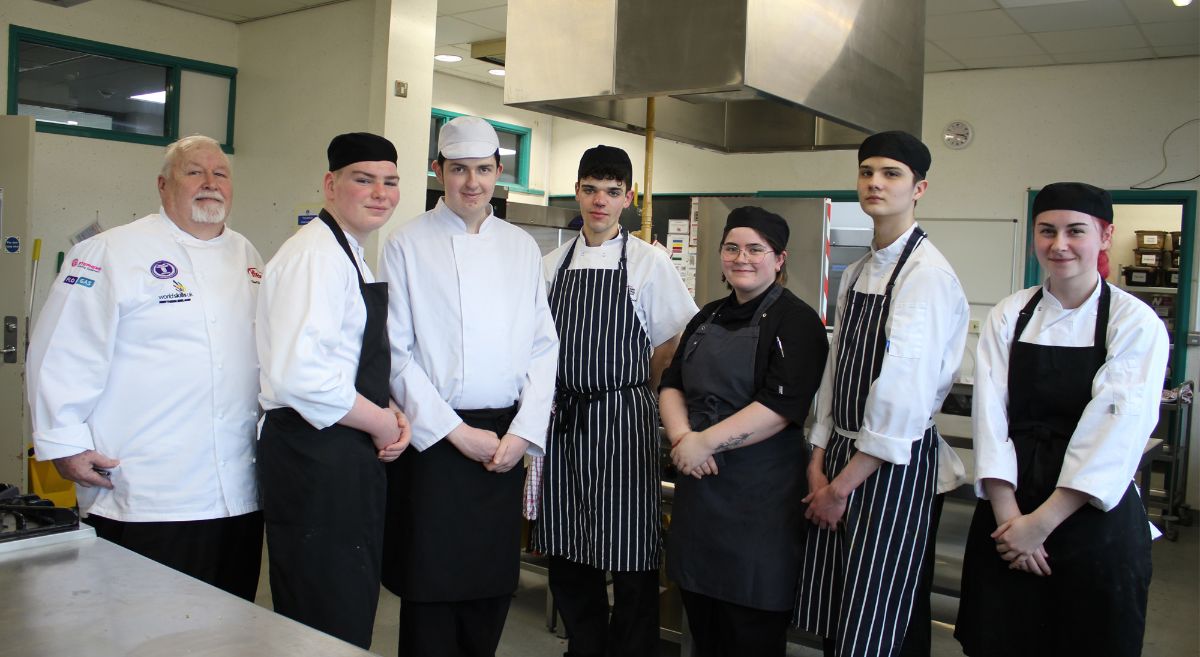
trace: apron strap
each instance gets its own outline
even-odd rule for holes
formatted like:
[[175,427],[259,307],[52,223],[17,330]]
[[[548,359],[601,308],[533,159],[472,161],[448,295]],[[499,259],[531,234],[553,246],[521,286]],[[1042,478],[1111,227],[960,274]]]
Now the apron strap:
[[[1107,333],[1110,313],[1111,293],[1109,284],[1101,278],[1101,289],[1094,332],[1093,349],[1097,351],[1101,362],[1107,359]],[[1044,287],[1041,287],[1019,313],[1010,350],[1010,360],[1011,358],[1011,351],[1023,333],[1037,306],[1043,298]]]
[[319,214],[319,217],[332,232],[335,238],[353,265],[359,278],[360,286],[368,285],[363,277],[357,261],[351,250],[343,230],[326,210],[322,209]]
[[[928,236],[918,224],[913,230],[909,237],[886,286],[885,295],[890,300],[892,290],[899,274],[911,254],[919,243]],[[860,267],[855,276],[848,289],[852,292],[864,268]]]

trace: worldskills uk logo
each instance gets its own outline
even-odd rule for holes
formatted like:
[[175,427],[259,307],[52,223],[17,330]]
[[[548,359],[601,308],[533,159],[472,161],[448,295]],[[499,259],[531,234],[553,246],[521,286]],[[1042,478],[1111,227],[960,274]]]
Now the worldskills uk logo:
[[193,295],[183,284],[178,281],[172,281],[172,291],[158,296],[158,303],[162,304],[173,303],[188,302],[192,299]]
[[177,274],[177,269],[175,265],[165,260],[161,260],[154,263],[150,266],[150,273],[156,278],[164,280],[174,278]]

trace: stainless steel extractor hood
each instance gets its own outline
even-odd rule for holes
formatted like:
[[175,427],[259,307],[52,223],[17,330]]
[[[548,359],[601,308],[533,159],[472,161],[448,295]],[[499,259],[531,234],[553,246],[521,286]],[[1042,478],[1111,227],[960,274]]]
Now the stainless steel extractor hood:
[[923,86],[925,0],[553,0],[508,0],[505,104],[644,135],[646,97],[655,96],[657,136],[723,152],[762,152],[854,148],[871,132],[899,128],[920,135]]

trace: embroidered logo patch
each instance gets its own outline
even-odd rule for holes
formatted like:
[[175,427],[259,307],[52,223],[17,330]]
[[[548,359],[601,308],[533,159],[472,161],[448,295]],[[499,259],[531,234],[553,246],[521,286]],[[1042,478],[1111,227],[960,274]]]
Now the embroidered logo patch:
[[76,284],[77,280],[77,276],[68,276],[64,278],[63,283],[67,285],[72,285]]
[[89,278],[85,277],[79,277],[77,280],[77,285],[89,288],[93,287],[95,283],[94,279]]
[[102,268],[82,260],[76,258],[72,260],[71,265],[74,268],[79,268],[96,273],[100,272]]
[[246,269],[249,276],[250,282],[254,284],[261,284],[262,274],[256,267],[251,267]]
[[165,260],[161,260],[154,263],[150,266],[150,271],[154,277],[164,280],[174,278],[178,272],[176,266]]
[[158,296],[158,303],[162,304],[169,303],[174,303],[187,302],[191,300],[193,296],[182,283],[173,280],[172,284],[173,292]]

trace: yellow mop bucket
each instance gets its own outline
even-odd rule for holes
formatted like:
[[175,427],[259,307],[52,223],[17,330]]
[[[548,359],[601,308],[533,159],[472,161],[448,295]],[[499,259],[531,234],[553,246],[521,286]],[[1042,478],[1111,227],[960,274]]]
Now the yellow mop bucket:
[[30,492],[53,502],[55,506],[68,508],[77,506],[76,492],[74,483],[61,477],[51,461],[35,461],[33,446],[28,448],[28,473]]

